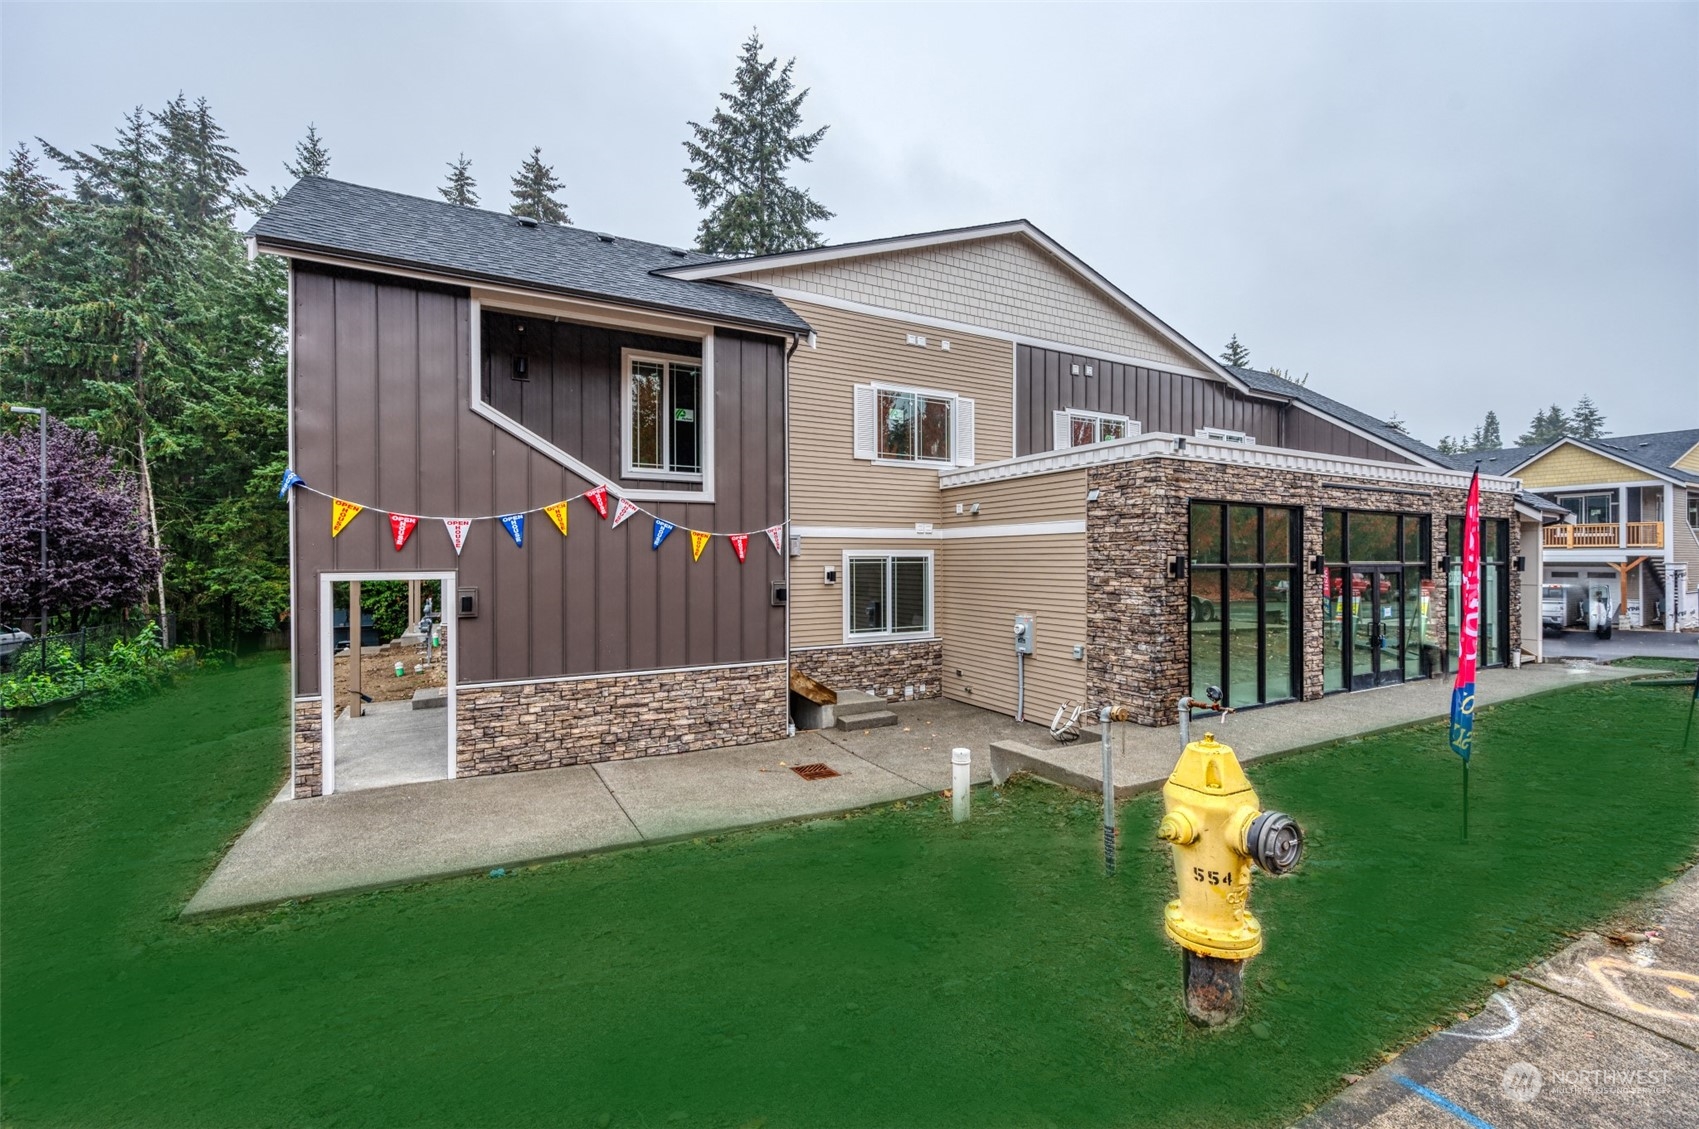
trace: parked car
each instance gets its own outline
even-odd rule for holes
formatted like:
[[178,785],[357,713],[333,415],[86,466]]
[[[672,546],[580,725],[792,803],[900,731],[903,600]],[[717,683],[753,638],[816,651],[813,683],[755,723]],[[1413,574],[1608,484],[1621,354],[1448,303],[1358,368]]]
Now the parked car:
[[0,666],[9,666],[15,653],[32,640],[33,636],[24,630],[0,623]]

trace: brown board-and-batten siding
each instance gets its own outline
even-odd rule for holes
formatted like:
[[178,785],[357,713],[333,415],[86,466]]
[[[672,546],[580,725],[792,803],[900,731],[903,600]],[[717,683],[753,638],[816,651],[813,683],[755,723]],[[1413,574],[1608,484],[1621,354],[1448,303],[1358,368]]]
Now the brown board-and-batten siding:
[[1016,454],[1024,455],[1053,449],[1053,412],[1070,409],[1124,416],[1139,422],[1143,431],[1190,435],[1200,428],[1221,428],[1245,433],[1259,444],[1406,464],[1413,460],[1387,447],[1373,442],[1302,408],[1250,397],[1221,380],[1183,374],[1025,345],[1015,346],[1015,394]]
[[[785,562],[758,531],[784,518],[784,345],[778,339],[724,330],[714,335],[716,503],[643,502],[679,528],[659,551],[650,548],[651,522],[642,515],[615,529],[578,497],[590,484],[472,410],[471,303],[469,292],[372,274],[332,271],[294,264],[294,468],[310,486],[369,507],[333,540],[329,499],[295,491],[295,692],[319,693],[319,574],[326,571],[377,574],[399,571],[455,572],[458,586],[479,589],[479,615],[451,621],[461,684],[779,660],[785,658],[785,610],[770,605],[770,586],[785,577]],[[573,498],[567,538],[540,512],[529,513],[523,549],[494,521],[474,522],[458,558],[439,517],[492,515],[536,508]],[[693,563],[687,530],[757,533],[741,566],[726,538],[715,538]],[[393,549],[387,512],[427,515],[402,551]]]

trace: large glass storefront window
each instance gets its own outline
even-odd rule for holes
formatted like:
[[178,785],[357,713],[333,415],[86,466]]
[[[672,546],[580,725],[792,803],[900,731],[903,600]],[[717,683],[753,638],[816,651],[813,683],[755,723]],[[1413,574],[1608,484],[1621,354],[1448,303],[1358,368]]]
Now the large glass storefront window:
[[1298,688],[1298,596],[1295,567],[1299,556],[1300,512],[1294,508],[1194,502],[1190,522],[1190,618],[1191,695],[1202,698],[1208,685],[1221,686],[1229,705],[1245,706],[1294,698]]
[[[1478,666],[1502,666],[1508,662],[1509,634],[1509,519],[1483,518],[1481,522],[1481,591],[1482,607]],[[1461,517],[1450,517],[1447,522],[1447,640],[1445,670],[1453,671],[1459,650],[1463,543]]]
[[1323,618],[1324,691],[1366,688],[1429,676],[1437,665],[1436,649],[1427,629],[1432,583],[1428,573],[1430,539],[1428,516],[1328,509],[1323,515],[1323,555],[1327,566]]

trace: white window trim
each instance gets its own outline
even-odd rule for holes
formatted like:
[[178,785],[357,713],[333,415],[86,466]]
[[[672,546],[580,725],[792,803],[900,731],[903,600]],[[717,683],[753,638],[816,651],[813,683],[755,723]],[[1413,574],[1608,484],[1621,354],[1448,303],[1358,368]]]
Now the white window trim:
[[[931,549],[846,550],[842,554],[842,590],[843,639],[845,644],[876,644],[932,640],[936,637],[936,612],[935,599],[936,577],[934,553]],[[888,630],[881,632],[851,632],[854,612],[851,606],[852,586],[850,580],[850,564],[852,560],[882,559],[888,562],[895,558],[924,558],[927,563],[926,601],[927,621],[925,630],[899,632]],[[887,602],[894,604],[890,591],[894,571],[887,568]]]
[[875,466],[903,468],[923,467],[938,468],[952,468],[960,465],[955,460],[960,451],[956,432],[960,419],[960,401],[964,398],[958,393],[944,390],[902,385],[872,380],[869,384],[874,391],[875,399],[875,452],[877,452],[880,432],[877,428],[877,397],[881,391],[950,401],[951,407],[950,438],[951,458],[944,460],[918,458],[910,459],[893,458],[876,454],[871,461]]
[[[619,439],[622,477],[627,479],[684,482],[707,482],[711,476],[711,437],[713,424],[711,371],[704,357],[694,357],[627,348],[621,348],[621,431]],[[632,364],[637,361],[649,361],[666,365],[681,363],[697,367],[701,371],[698,397],[697,420],[699,451],[702,463],[702,472],[692,473],[633,466],[631,449],[632,419],[631,376]],[[704,355],[709,350],[705,342]]]
[[[475,297],[470,302],[469,357],[470,409],[474,415],[515,437],[532,449],[593,484],[604,485],[617,496],[637,501],[683,501],[707,504],[715,502],[714,476],[714,435],[711,425],[704,439],[702,488],[698,490],[634,490],[622,486],[617,477],[593,467],[482,401],[482,378],[481,313],[485,305]],[[704,388],[711,392],[714,385],[714,330],[710,327],[697,334],[680,331],[674,335],[681,337],[697,336],[701,339]],[[503,306],[491,306],[499,312],[518,312]],[[646,327],[645,332],[660,332]],[[618,322],[608,322],[617,328]]]
[[[1069,417],[1070,422],[1073,418],[1089,419],[1099,422],[1119,422],[1125,426],[1125,434],[1119,438],[1132,438],[1142,435],[1142,425],[1139,421],[1123,415],[1073,408],[1056,409],[1058,413]],[[1106,440],[1101,438],[1093,441],[1096,443],[1116,441],[1113,439]],[[1069,448],[1094,444],[1070,444]]]

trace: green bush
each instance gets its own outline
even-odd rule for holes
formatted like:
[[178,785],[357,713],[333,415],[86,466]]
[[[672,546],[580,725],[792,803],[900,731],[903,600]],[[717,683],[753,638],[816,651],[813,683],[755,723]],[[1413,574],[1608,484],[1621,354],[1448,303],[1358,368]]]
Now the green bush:
[[41,671],[41,646],[20,650],[14,670],[0,681],[0,706],[8,710],[36,706],[80,696],[80,705],[115,705],[133,701],[158,689],[175,671],[195,665],[193,649],[181,647],[168,651],[162,645],[157,627],[151,624],[133,639],[116,639],[103,653],[92,649],[79,665],[73,648],[58,640],[48,642],[48,671]]

